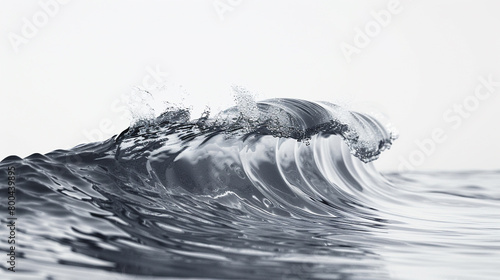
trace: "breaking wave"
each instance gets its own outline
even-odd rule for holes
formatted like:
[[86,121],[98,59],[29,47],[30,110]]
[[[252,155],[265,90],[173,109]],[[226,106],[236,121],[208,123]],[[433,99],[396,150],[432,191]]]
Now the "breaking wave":
[[154,277],[170,277],[272,279],[289,278],[387,279],[389,273],[385,268],[376,244],[395,245],[401,241],[382,238],[380,233],[387,231],[395,215],[388,206],[401,204],[401,197],[414,198],[418,196],[398,190],[373,168],[371,162],[392,145],[396,135],[371,116],[346,110],[334,104],[293,99],[273,99],[259,102],[245,100],[213,117],[207,111],[200,118],[192,120],[186,108],[171,109],[156,118],[137,121],[119,135],[103,142],[81,145],[69,150],[57,150],[44,155],[34,154],[24,159],[12,156],[2,160],[0,169],[15,165],[18,175],[19,219],[23,245],[19,270],[24,274],[49,279],[87,279],[92,276],[109,279],[126,279]]

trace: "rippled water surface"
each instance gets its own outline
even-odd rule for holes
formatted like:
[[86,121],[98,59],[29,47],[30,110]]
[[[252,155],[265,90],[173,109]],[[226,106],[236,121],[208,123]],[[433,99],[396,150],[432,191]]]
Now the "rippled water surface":
[[[500,274],[500,172],[410,173],[378,174],[371,162],[397,138],[375,119],[366,115],[346,111],[332,104],[289,99],[265,101],[227,110],[213,118],[206,116],[190,122],[188,112],[181,110],[167,112],[155,120],[138,124],[105,142],[82,145],[69,150],[58,150],[45,155],[35,154],[23,159],[13,156],[0,162],[0,182],[7,182],[7,167],[16,167],[17,223],[18,254],[15,274],[7,271],[5,261],[1,262],[4,269],[0,279],[139,279],[191,278],[228,279],[497,279]],[[0,244],[2,251],[7,251],[6,241]],[[2,203],[2,212],[7,214],[6,203]],[[2,183],[0,192],[6,192],[6,185]]]

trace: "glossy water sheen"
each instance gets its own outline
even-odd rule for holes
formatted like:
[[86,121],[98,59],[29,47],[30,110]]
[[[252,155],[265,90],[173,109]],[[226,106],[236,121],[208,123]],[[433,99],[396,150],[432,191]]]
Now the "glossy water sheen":
[[[207,116],[191,122],[187,111],[180,110],[168,112],[157,119],[137,125],[105,142],[83,145],[70,150],[58,150],[45,155],[35,154],[24,159],[9,157],[0,163],[0,182],[8,182],[5,171],[9,165],[17,167],[18,223],[19,254],[16,275],[3,271],[1,279],[158,279],[182,277],[220,279],[497,279],[500,274],[500,172],[379,174],[368,161],[375,160],[380,152],[390,147],[395,136],[374,119],[365,115],[348,112],[332,104],[287,99],[267,101],[230,109],[211,119]],[[6,242],[1,242],[0,248],[6,252]],[[7,192],[3,183],[0,191]],[[6,213],[4,202],[1,212]]]

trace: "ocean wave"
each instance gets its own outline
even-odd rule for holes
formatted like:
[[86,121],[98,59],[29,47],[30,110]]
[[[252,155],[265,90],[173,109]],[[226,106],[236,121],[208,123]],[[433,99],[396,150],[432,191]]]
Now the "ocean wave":
[[[349,111],[331,103],[288,99],[274,99],[257,102],[245,95],[239,95],[236,106],[211,117],[208,109],[200,118],[191,119],[189,109],[173,106],[158,117],[138,119],[121,134],[104,141],[22,158],[11,156],[0,162],[0,170],[15,169],[17,250],[16,279],[170,279],[186,278],[237,279],[497,279],[499,274],[495,261],[499,258],[498,199],[499,173],[401,173],[381,175],[370,162],[391,145],[396,135],[374,118],[365,114]],[[0,182],[8,182],[7,172],[0,172]],[[9,252],[10,248],[2,241],[0,251]],[[0,192],[7,193],[7,184],[1,183]],[[1,211],[7,214],[7,204],[1,203]],[[2,216],[2,224],[13,222]],[[12,264],[1,262],[3,268]]]
[[334,104],[292,99],[273,99],[254,103],[245,102],[243,108],[239,106],[227,109],[210,120],[208,111],[202,118],[189,121],[189,112],[184,109],[168,111],[155,119],[139,122],[116,138],[116,151],[109,151],[122,166],[131,165],[160,184],[163,191],[171,194],[181,190],[193,194],[222,198],[231,195],[252,203],[258,200],[260,209],[270,209],[278,213],[290,215],[304,208],[327,216],[333,205],[356,204],[360,197],[352,196],[353,192],[360,192],[367,187],[364,179],[380,180],[372,166],[358,162],[349,155],[353,154],[365,163],[376,159],[381,152],[390,147],[395,136],[372,117],[358,113],[348,111]]
[[[336,235],[362,234],[382,225],[373,194],[383,193],[386,181],[369,163],[390,146],[395,136],[374,118],[360,113],[350,112],[334,104],[293,99],[274,99],[258,102],[245,102],[211,117],[207,110],[201,118],[190,120],[189,109],[173,108],[154,119],[140,120],[119,135],[106,141],[81,145],[69,150],[57,150],[45,155],[34,154],[26,158],[9,157],[2,161],[1,166],[15,165],[20,175],[18,194],[21,200],[31,205],[20,210],[26,229],[27,239],[32,245],[23,256],[26,262],[36,263],[36,256],[42,253],[48,261],[73,266],[138,275],[199,276],[209,270],[211,277],[231,278],[249,273],[247,278],[264,278],[262,274],[249,272],[248,261],[260,267],[267,277],[306,274],[314,269],[314,261],[305,266],[297,258],[312,246],[320,251],[313,257],[319,260],[326,254],[342,255],[342,248],[350,248],[348,255],[368,257],[375,263],[377,258],[351,241],[337,243],[322,253],[321,249],[334,227]],[[321,269],[331,273],[343,272],[342,265]],[[229,264],[240,272],[213,269]],[[300,267],[291,273],[283,264],[294,265],[300,263]],[[372,264],[352,264],[361,270],[370,268]],[[133,263],[139,255],[142,264]]]

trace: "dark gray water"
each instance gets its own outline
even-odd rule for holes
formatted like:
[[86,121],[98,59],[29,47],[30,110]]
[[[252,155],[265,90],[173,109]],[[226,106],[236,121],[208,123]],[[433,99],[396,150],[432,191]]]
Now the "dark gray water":
[[[288,99],[270,100],[229,109],[212,118],[207,115],[191,121],[186,110],[172,110],[155,119],[139,123],[107,141],[82,145],[69,150],[57,150],[46,155],[34,154],[26,158],[9,157],[0,162],[0,192],[7,194],[8,168],[15,167],[16,199],[16,272],[7,271],[10,265],[3,260],[1,279],[165,279],[189,278],[200,279],[497,279],[500,274],[500,172],[412,173],[379,174],[370,163],[397,138],[375,119],[366,115],[350,112],[332,104]],[[1,205],[3,229],[8,222],[6,194]],[[10,252],[4,236],[0,250]]]

